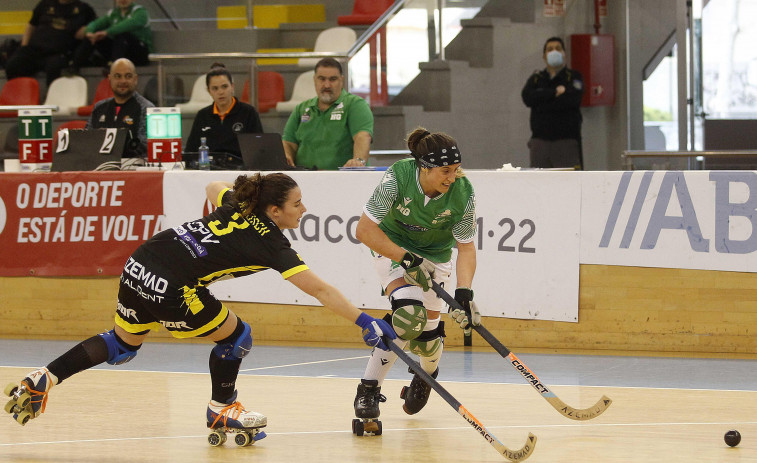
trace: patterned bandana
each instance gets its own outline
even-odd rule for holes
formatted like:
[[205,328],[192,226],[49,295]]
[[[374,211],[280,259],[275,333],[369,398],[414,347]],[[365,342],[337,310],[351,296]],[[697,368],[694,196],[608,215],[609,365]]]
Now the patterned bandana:
[[439,153],[428,153],[418,158],[422,166],[428,168],[438,167],[461,163],[461,156],[460,152],[456,146],[441,149]]

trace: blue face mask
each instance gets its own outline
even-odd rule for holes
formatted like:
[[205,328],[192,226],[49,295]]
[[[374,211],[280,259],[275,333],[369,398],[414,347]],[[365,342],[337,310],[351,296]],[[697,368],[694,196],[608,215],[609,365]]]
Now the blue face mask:
[[547,62],[549,66],[554,67],[559,67],[563,65],[563,54],[556,50],[554,50],[547,53]]

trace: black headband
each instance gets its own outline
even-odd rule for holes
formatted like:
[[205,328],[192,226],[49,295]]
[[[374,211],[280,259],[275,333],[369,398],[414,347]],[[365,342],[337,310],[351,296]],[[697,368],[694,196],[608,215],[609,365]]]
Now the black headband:
[[429,168],[447,166],[454,164],[461,163],[461,153],[455,145],[447,148],[443,148],[438,152],[434,152],[422,155],[417,158],[423,167]]

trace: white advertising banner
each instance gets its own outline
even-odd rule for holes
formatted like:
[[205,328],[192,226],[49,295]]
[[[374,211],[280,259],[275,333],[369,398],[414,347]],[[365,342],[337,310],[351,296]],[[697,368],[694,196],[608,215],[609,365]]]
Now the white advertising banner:
[[582,174],[583,189],[581,215],[581,263],[613,265],[757,272],[757,236],[755,232],[757,217],[757,173],[750,171],[628,171],[624,172],[588,172]]
[[[581,185],[575,172],[506,172],[468,171],[468,175],[474,185],[477,200],[478,232],[476,239],[478,265],[474,285],[475,299],[483,315],[516,318],[567,321],[576,322],[578,318],[579,231],[580,219]],[[384,172],[291,172],[303,192],[303,201],[307,209],[299,229],[284,232],[309,267],[325,280],[335,286],[360,308],[390,308],[386,298],[382,296],[369,251],[355,239],[355,228],[363,207]],[[239,172],[167,172],[164,177],[164,206],[166,228],[208,214],[210,206],[205,198],[204,187],[212,180],[234,181]],[[320,305],[316,301],[283,280],[276,271],[267,271],[255,276],[213,283],[212,291],[220,300],[291,304]]]

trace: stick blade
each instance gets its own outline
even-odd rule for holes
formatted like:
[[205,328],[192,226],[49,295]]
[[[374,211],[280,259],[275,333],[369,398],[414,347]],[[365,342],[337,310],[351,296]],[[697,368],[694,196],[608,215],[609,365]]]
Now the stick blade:
[[517,450],[511,450],[503,445],[497,449],[505,458],[513,462],[518,462],[523,461],[530,457],[535,448],[537,437],[533,434],[529,432],[526,442],[523,447]]
[[556,396],[545,398],[559,413],[568,418],[578,421],[585,421],[590,420],[604,413],[612,403],[612,399],[604,395],[592,406],[584,409],[577,409],[568,405]]

